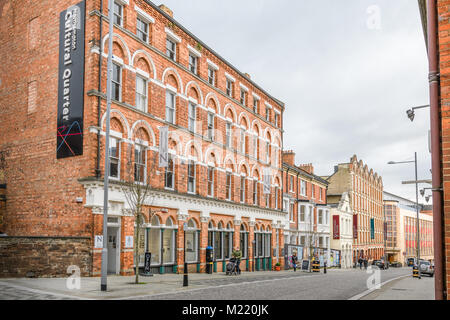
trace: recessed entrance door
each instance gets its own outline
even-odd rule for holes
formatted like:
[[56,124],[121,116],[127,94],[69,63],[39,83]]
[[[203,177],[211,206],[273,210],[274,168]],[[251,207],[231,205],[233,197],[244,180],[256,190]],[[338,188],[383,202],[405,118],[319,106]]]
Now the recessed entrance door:
[[119,268],[119,259],[118,259],[120,239],[119,238],[119,232],[118,234],[119,228],[117,227],[108,227],[108,273],[111,274],[118,274]]

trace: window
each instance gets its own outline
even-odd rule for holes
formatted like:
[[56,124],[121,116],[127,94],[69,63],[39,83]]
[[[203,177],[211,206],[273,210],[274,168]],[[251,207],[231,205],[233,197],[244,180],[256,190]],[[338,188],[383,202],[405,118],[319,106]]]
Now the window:
[[114,2],[113,13],[114,11],[113,17],[114,15],[113,19],[114,23],[120,26],[122,26],[123,16],[123,6],[120,4],[116,2]]
[[258,194],[259,190],[258,190],[259,185],[257,180],[254,180],[253,185],[253,204],[256,205],[258,204]]
[[118,139],[114,138],[110,138],[110,143],[109,147],[110,151],[109,150],[110,162],[110,175],[108,175],[112,178],[119,178],[120,174],[120,143]]
[[188,120],[188,127],[189,131],[194,132],[195,132],[196,116],[196,105],[192,103],[189,103]]
[[279,124],[279,114],[277,113],[275,113],[274,118],[274,123],[276,127],[277,127],[281,126]]
[[214,242],[214,246],[215,256],[216,260],[222,260],[223,258],[223,253],[222,248],[223,250],[222,243],[222,236],[223,238],[222,226],[220,223],[217,229],[221,231],[219,231],[215,233]]
[[265,196],[265,202],[266,208],[269,208],[270,206],[270,196],[271,195],[267,194]]
[[247,101],[247,92],[243,89],[241,87],[240,98],[240,103],[244,105],[246,105]]
[[228,172],[226,174],[226,198],[227,200],[231,200],[231,182],[232,174]]
[[289,218],[289,219],[292,223],[294,220],[294,209],[295,205],[294,203],[290,203]]
[[198,73],[198,57],[191,53],[189,55],[189,70],[193,73],[197,75]]
[[196,189],[196,173],[195,162],[191,160],[190,160],[188,164],[188,192],[191,193],[195,193]]
[[270,121],[270,108],[266,106],[266,120],[269,121]]
[[305,206],[301,205],[300,208],[300,222],[305,222]]
[[243,129],[241,129],[240,136],[240,152],[244,154],[246,153],[245,142],[245,130]]
[[259,138],[256,132],[254,136],[253,137],[254,154],[254,156],[253,154],[254,158],[258,159],[259,151]]
[[136,144],[135,147],[135,163],[134,167],[135,171],[135,181],[145,183],[146,181],[146,150],[144,146]]
[[277,209],[278,211],[279,207],[278,203],[279,201],[279,187],[275,187],[275,209]]
[[294,191],[294,177],[290,175],[289,178],[289,191],[292,192]]
[[148,33],[149,35],[149,24],[139,17],[137,17],[137,37],[143,41],[147,43],[148,43],[149,38]]
[[169,189],[174,189],[174,165],[173,156],[170,154],[169,153],[168,165],[165,171],[165,187]]
[[169,91],[166,91],[166,121],[173,124],[175,123],[175,94]]
[[270,163],[270,156],[271,150],[270,143],[268,142],[266,142],[266,162],[269,163]]
[[175,233],[174,229],[168,229],[173,227],[173,223],[171,219],[169,218],[166,222],[166,227],[163,232],[163,239],[162,243],[163,259],[164,264],[173,264],[175,259]]
[[208,139],[213,140],[214,140],[214,120],[215,116],[212,112],[208,113],[208,135]]
[[259,100],[254,97],[253,104],[253,111],[254,113],[258,113],[259,104]]
[[226,79],[226,94],[230,97],[234,96],[233,95],[233,83],[230,79]]
[[315,188],[314,184],[311,184],[311,198],[314,199],[315,197]]
[[176,61],[176,42],[168,38],[166,40],[166,54],[171,60]]
[[243,203],[245,202],[245,179],[246,181],[245,177],[241,176],[240,189],[240,202]]
[[159,220],[155,215],[151,221],[151,227],[147,229],[147,250],[152,253],[151,260],[151,264],[154,265],[159,265],[161,261],[160,259],[161,243],[161,231],[159,221]]
[[122,81],[122,77],[121,66],[117,65],[118,64],[113,63],[113,68],[112,87],[112,99],[117,101],[121,101],[121,93]]
[[186,262],[197,262],[198,260],[198,235],[197,228],[195,222],[191,219],[190,218],[187,225],[187,229],[185,233],[186,234],[185,245],[186,258]]
[[212,197],[213,195],[214,197],[214,168],[212,167],[208,167],[208,177],[207,175],[208,181],[208,196]]
[[323,222],[323,211],[321,210],[319,210],[318,215],[318,224],[323,224],[324,220]]
[[226,147],[229,148],[231,147],[231,140],[232,134],[231,123],[227,122],[226,125]]
[[216,72],[213,68],[209,67],[208,68],[208,81],[211,85],[215,86],[216,78],[215,80],[216,76]]
[[322,188],[319,188],[319,200],[321,201],[324,199],[322,198],[323,196],[322,194],[323,190]]
[[288,200],[283,200],[283,210],[284,212],[288,212],[288,208],[289,202]]
[[306,181],[301,180],[300,189],[300,193],[302,196],[306,196]]
[[142,111],[146,112],[147,100],[147,81],[143,78],[141,76],[137,76],[136,79],[136,108]]

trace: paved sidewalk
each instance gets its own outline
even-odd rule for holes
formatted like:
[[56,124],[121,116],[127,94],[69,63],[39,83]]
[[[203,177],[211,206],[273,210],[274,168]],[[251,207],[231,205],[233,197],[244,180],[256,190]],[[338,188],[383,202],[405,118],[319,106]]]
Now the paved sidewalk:
[[361,298],[360,300],[435,300],[434,285],[434,278],[424,275],[420,279],[414,278],[411,275],[388,283],[378,290],[376,290]]
[[[0,300],[33,299],[43,300],[52,299],[126,299],[136,297],[180,292],[204,288],[231,285],[236,283],[270,281],[276,279],[283,279],[295,277],[314,276],[319,274],[299,271],[288,270],[277,272],[273,271],[251,272],[244,272],[238,276],[228,276],[223,273],[206,274],[204,273],[195,273],[189,274],[189,287],[183,287],[183,274],[168,274],[162,275],[156,274],[151,277],[146,277],[140,276],[140,284],[134,284],[135,276],[108,276],[107,282],[108,288],[107,292],[100,291],[100,277],[86,277],[80,279],[80,289],[69,289],[66,283],[70,284],[74,282],[67,278],[37,278],[33,279],[25,278],[18,278],[0,279]],[[327,272],[346,272],[349,270],[335,269],[328,269]],[[324,274],[322,270],[320,274]]]

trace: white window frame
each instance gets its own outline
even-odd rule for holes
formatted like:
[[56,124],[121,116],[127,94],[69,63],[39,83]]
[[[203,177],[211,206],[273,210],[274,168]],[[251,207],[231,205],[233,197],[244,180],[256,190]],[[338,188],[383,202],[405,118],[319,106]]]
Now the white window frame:
[[259,187],[258,185],[258,181],[255,179],[253,182],[253,203],[254,205],[258,205],[258,190],[259,192],[258,188]]
[[[208,66],[208,83],[211,85],[215,87],[216,85],[216,68],[215,70],[212,66]],[[211,82],[212,80],[212,84]]]
[[[118,100],[113,97],[114,100],[121,102],[122,100],[122,70],[123,72],[121,64],[113,63],[112,82],[113,85],[111,89],[113,94],[115,92],[114,87],[114,86],[118,86],[119,88],[119,95]],[[114,78],[114,67],[117,67],[119,71],[119,78],[117,82]]]
[[241,176],[240,185],[240,201],[241,203],[245,203],[246,199],[245,194],[245,186],[246,178],[245,176]]
[[211,112],[208,112],[207,119],[207,138],[211,140],[212,142],[214,139],[215,121],[215,114]]
[[226,81],[226,93],[229,97],[233,97],[233,89],[234,83],[231,79],[227,78]]
[[[144,112],[147,112],[148,108],[148,79],[142,76],[137,74],[136,77],[136,109],[140,110]],[[138,90],[138,84],[139,80],[143,81],[144,85],[144,93],[139,93]],[[143,108],[140,106],[139,105],[138,101],[141,101],[140,97],[144,97],[145,99]]]
[[[166,56],[171,60],[176,62],[177,60],[177,42],[171,38],[172,37],[167,36],[166,41]],[[168,45],[169,41],[171,43],[173,48],[169,48]],[[172,56],[173,54],[173,58]]]
[[[136,143],[134,147],[135,149],[135,153],[134,151],[135,157],[134,161],[135,165],[135,173],[136,171],[136,166],[143,166],[144,174],[143,181],[136,181],[140,183],[146,184],[147,180],[147,147],[144,145]],[[144,163],[140,163],[136,162],[136,148],[140,148],[141,150],[139,151],[143,153]]]
[[[165,169],[164,176],[164,183],[165,189],[172,190],[176,189],[175,188],[175,163],[173,155],[169,153],[168,156],[168,165]],[[171,186],[172,187],[167,186],[167,173],[168,171],[172,173]],[[169,170],[171,159],[172,161],[172,166],[171,170]]]
[[[123,25],[124,16],[123,18],[124,10],[124,5],[118,1],[114,1],[113,11],[115,12],[113,13],[114,19],[114,23],[118,25],[122,27]],[[116,13],[116,6],[120,8],[120,15]],[[118,24],[116,22],[116,18],[119,17],[120,21],[120,23]]]
[[[196,126],[197,110],[197,106],[195,103],[191,102],[189,102],[188,107],[188,130],[191,132],[195,133],[196,131]],[[192,115],[192,111],[193,109],[193,113]]]
[[300,195],[305,196],[306,196],[306,181],[302,180],[300,180]]
[[215,168],[210,166],[208,166],[207,173],[207,181],[208,193],[208,197],[214,197],[214,180]]
[[[187,170],[187,176],[188,180],[187,183],[187,187],[188,193],[193,194],[197,193],[196,192],[196,164],[194,160],[190,160],[188,161]],[[192,177],[193,179],[193,190],[189,190],[189,185],[190,185],[189,181]],[[190,172],[189,167],[192,166],[193,168],[193,176],[190,176]]]
[[[166,96],[165,105],[166,103],[165,110],[165,120],[170,123],[172,124],[176,124],[176,93],[175,93],[170,90],[166,90]],[[172,98],[173,105],[172,107],[167,105],[167,95],[170,95]],[[169,119],[167,119],[168,115],[168,111],[172,110],[173,117],[172,121],[169,121]]]
[[227,148],[231,148],[232,142],[232,126],[231,122],[227,122],[226,125],[226,146]]
[[[231,201],[232,195],[232,173],[230,172],[226,172],[226,191],[225,196],[226,194],[226,200],[227,200]],[[228,198],[227,195],[227,190],[228,192]],[[229,185],[228,183],[229,180]]]
[[[149,43],[149,38],[150,40],[149,34],[150,36],[150,25],[149,20],[142,16],[143,15],[138,14],[136,20],[136,36],[142,41],[146,43]],[[145,33],[145,31],[140,29],[139,26],[139,20],[147,29]],[[146,39],[142,39],[140,36],[140,32],[145,38]]]
[[[111,165],[110,168],[110,172],[108,173],[109,179],[114,180],[120,180],[121,158],[121,139],[116,137],[110,136],[110,142],[109,146],[110,150],[108,153],[108,154],[110,158],[110,163],[114,162],[111,160],[117,161],[117,177],[115,177],[111,176]],[[111,145],[112,147],[111,141],[113,141],[113,140],[117,141],[118,157],[119,158],[113,157],[111,155]]]
[[[196,75],[198,75],[198,56],[194,54],[191,52],[189,52],[189,56],[188,60],[189,66],[189,70]],[[191,63],[191,61],[192,59],[194,63]],[[191,69],[194,68],[194,70]]]

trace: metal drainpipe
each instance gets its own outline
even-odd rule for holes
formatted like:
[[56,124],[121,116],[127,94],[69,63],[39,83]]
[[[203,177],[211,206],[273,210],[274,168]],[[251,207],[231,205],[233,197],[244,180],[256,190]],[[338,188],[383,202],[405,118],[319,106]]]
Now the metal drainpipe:
[[[103,0],[100,0],[100,14],[99,37],[99,64],[98,79],[99,79],[98,86],[98,90],[100,94],[101,92],[102,67],[102,34],[103,26],[102,28],[103,22]],[[96,167],[95,172],[96,178],[100,178],[101,174],[100,167],[100,130],[97,135],[97,154]],[[98,127],[101,131],[101,98],[99,94],[98,98],[97,115]]]
[[435,300],[446,300],[447,298],[445,275],[445,266],[443,242],[443,232],[442,225],[443,219],[442,190],[440,140],[440,133],[441,131],[439,109],[440,109],[439,94],[439,73],[437,43],[437,9],[435,0],[427,0],[427,15],[429,72],[430,107],[432,163],[433,219],[434,237],[435,273]]

